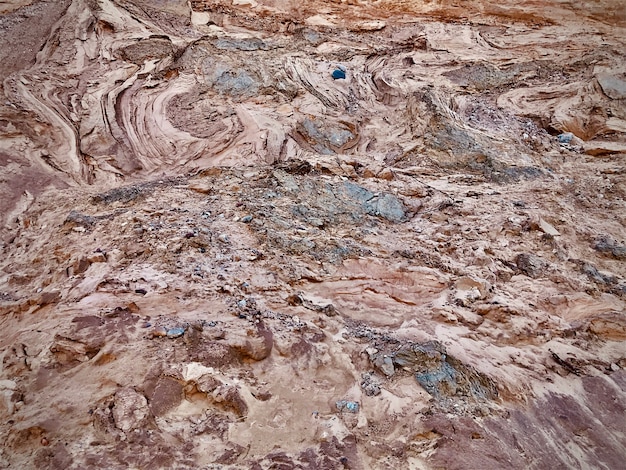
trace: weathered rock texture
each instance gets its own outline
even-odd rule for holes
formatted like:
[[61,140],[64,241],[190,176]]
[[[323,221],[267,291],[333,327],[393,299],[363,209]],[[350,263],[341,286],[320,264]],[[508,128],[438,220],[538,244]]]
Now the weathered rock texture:
[[0,4],[0,250],[0,411],[0,468],[124,469],[128,468],[381,469],[623,468],[626,457],[626,179],[626,13],[621,2],[353,1],[14,0]]

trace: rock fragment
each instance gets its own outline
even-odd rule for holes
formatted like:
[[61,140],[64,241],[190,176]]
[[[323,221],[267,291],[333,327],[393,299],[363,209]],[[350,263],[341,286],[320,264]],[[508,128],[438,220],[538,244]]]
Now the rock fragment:
[[114,404],[112,411],[114,421],[117,428],[124,432],[127,432],[142,427],[146,419],[149,415],[148,403],[146,397],[130,387],[120,389],[115,393]]
[[515,262],[519,270],[524,274],[532,278],[537,278],[541,276],[548,267],[548,263],[539,257],[535,255],[527,253],[522,253],[517,256]]
[[573,140],[574,136],[574,134],[570,132],[564,132],[566,133],[559,134],[557,137],[558,142],[561,144],[568,144]]
[[495,385],[489,378],[473,369],[447,353],[443,345],[435,341],[431,341],[423,343],[411,343],[403,346],[393,355],[393,361],[396,366],[411,370],[415,375],[416,380],[429,394],[438,399],[444,399],[448,397],[459,396],[471,398],[478,400],[493,399],[498,395]]
[[336,405],[337,410],[341,412],[358,413],[360,408],[360,407],[359,403],[355,401],[345,400],[338,400],[335,405]]
[[561,235],[560,234],[560,232],[549,223],[544,220],[543,218],[539,218],[538,226],[541,231],[548,235],[552,236],[552,237]]
[[594,156],[601,156],[615,154],[622,154],[626,153],[626,143],[610,141],[593,140],[584,142],[583,147],[585,153]]
[[150,396],[150,409],[155,416],[162,416],[180,404],[183,399],[183,386],[179,381],[172,377],[163,376],[159,378],[151,395]]
[[346,74],[344,70],[339,69],[335,69],[332,73],[331,75],[334,80],[340,79],[344,79],[346,78]]
[[608,235],[599,235],[595,240],[593,244],[593,248],[597,251],[616,259],[622,260],[626,260],[626,245],[618,243],[615,239]]
[[596,78],[601,87],[603,92],[610,98],[614,100],[621,100],[626,99],[626,80],[616,76],[607,74],[599,74]]
[[179,327],[175,327],[177,328],[172,328],[167,330],[166,335],[168,338],[173,339],[183,336],[186,330],[185,328]]

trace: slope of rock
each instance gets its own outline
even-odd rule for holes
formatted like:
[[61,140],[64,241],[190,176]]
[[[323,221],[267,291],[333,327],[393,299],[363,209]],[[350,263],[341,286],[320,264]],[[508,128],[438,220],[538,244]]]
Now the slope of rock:
[[3,100],[0,106],[0,322],[2,326],[0,384],[1,467],[8,468],[574,468],[621,468],[626,457],[626,273],[624,149],[626,144],[626,17],[617,2],[462,2],[333,2],[80,0],[54,2],[12,1],[1,7]]

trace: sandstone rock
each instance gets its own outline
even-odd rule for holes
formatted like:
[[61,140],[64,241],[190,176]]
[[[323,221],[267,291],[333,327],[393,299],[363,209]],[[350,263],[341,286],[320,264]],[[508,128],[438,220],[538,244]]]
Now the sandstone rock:
[[46,291],[48,292],[43,292],[40,296],[38,301],[38,305],[43,307],[44,306],[58,302],[61,298],[61,293],[58,291]]
[[543,218],[539,218],[538,226],[540,230],[546,234],[555,237],[553,236],[558,236],[560,235],[559,231],[554,228],[550,223],[546,222]]
[[75,275],[81,274],[85,272],[90,267],[91,263],[88,258],[83,257],[78,260],[74,262],[74,263],[70,269],[70,274]]
[[150,409],[155,416],[162,416],[166,414],[171,410],[179,405],[183,399],[183,385],[176,379],[169,377],[160,377],[157,382],[155,387],[149,398]]
[[185,381],[196,381],[202,377],[205,376],[209,377],[215,372],[214,369],[207,367],[199,363],[195,362],[187,363],[183,368],[182,376]]
[[358,23],[353,27],[353,30],[358,31],[377,31],[381,30],[386,27],[386,22],[379,20],[374,20],[372,21],[366,21]]
[[270,355],[273,347],[273,334],[271,330],[266,327],[263,323],[258,323],[254,329],[250,329],[246,332],[246,336],[234,336],[228,339],[228,343],[237,351],[245,357],[258,361],[265,359]]
[[605,74],[599,74],[596,78],[601,87],[603,92],[610,98],[615,100],[619,100],[626,99],[626,80],[613,75]]
[[92,254],[87,257],[87,261],[92,264],[93,263],[103,263],[107,261],[107,258],[105,253],[101,252],[97,252]]
[[606,141],[602,141],[594,140],[592,141],[588,141],[583,144],[583,146],[585,153],[595,156],[601,156],[613,154],[626,154],[626,143],[620,142]]
[[74,367],[90,360],[98,354],[102,346],[100,338],[91,338],[85,341],[60,336],[56,336],[54,343],[50,346],[50,350],[57,364],[64,367]]
[[328,316],[334,316],[338,313],[330,300],[321,298],[311,294],[300,292],[287,298],[287,300],[290,305],[301,305],[310,310],[322,313]]
[[17,384],[12,380],[0,380],[0,416],[2,416],[6,419],[13,414],[16,409],[16,404],[19,400],[20,395],[17,391]]
[[47,469],[51,469],[70,468],[74,460],[72,456],[68,451],[63,444],[59,442],[53,446],[38,450],[35,455],[34,462],[36,468]]
[[213,183],[209,180],[202,179],[198,180],[190,181],[189,185],[189,189],[197,192],[203,194],[210,194],[213,188]]
[[588,327],[589,331],[605,339],[623,341],[626,337],[626,319],[622,313],[614,312],[610,312],[598,316],[590,320]]
[[228,0],[29,1],[0,2],[0,81],[0,315],[3,331],[1,378],[15,383],[0,385],[0,467],[57,469],[230,468],[623,468],[626,385],[623,313],[626,309],[623,146],[625,139],[623,25],[619,2],[408,2]]
[[149,414],[147,398],[132,388],[128,387],[116,391],[112,413],[115,424],[121,431],[126,432],[140,428],[144,425]]
[[455,302],[463,306],[467,306],[476,300],[482,299],[486,297],[491,287],[487,281],[475,279],[469,276],[464,276],[457,280],[454,285],[455,288],[454,297]]

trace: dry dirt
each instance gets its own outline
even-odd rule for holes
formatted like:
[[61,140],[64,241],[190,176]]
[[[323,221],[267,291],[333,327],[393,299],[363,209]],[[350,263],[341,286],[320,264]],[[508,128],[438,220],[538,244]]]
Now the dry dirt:
[[112,0],[0,1],[0,250],[0,441],[0,468],[85,469],[467,469],[624,468],[626,452],[626,11],[623,1],[470,1]]

